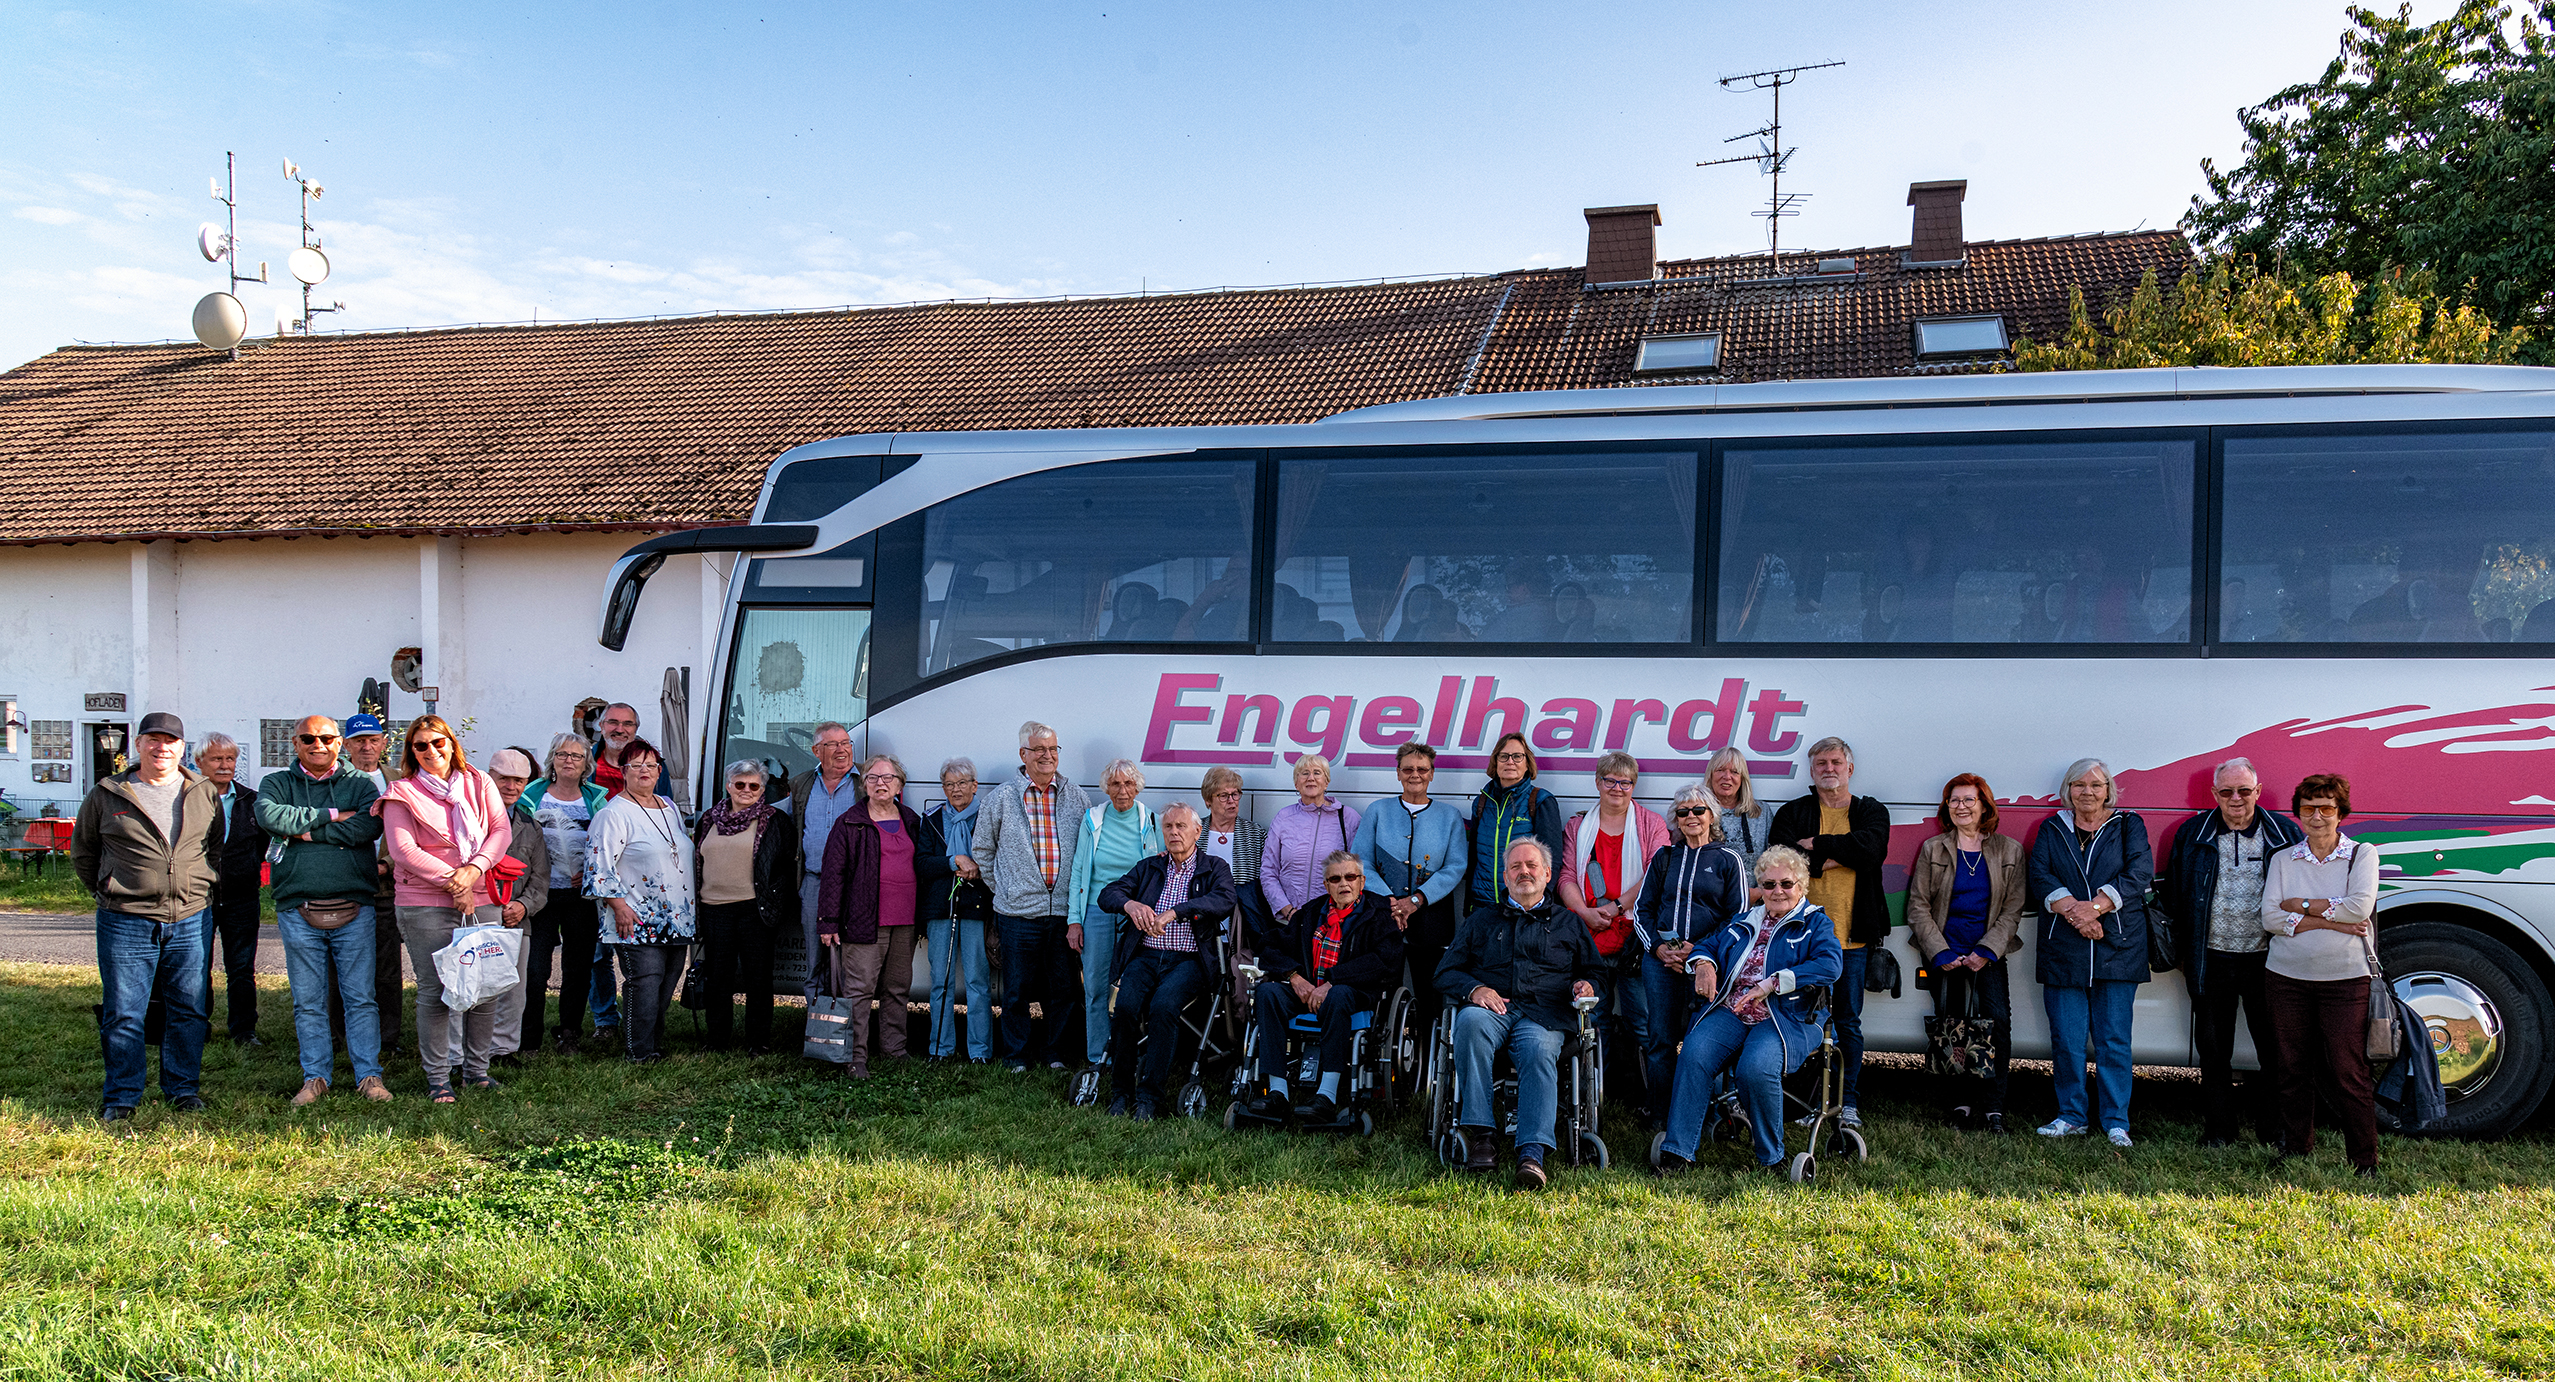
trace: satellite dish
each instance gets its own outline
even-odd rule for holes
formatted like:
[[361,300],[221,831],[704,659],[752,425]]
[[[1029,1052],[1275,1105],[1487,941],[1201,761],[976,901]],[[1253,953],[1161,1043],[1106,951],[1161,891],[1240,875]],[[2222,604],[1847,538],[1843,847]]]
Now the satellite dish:
[[291,252],[287,261],[288,271],[298,280],[307,285],[318,285],[329,276],[331,265],[321,249],[314,247],[302,247]]
[[195,337],[209,348],[226,351],[238,345],[247,333],[247,316],[243,304],[228,292],[214,292],[203,297],[194,308],[192,324]]
[[287,157],[282,162],[283,174],[289,178],[297,176],[299,172],[298,166]]
[[220,227],[208,222],[200,225],[197,240],[199,251],[204,259],[210,262],[218,262],[226,253],[225,236]]

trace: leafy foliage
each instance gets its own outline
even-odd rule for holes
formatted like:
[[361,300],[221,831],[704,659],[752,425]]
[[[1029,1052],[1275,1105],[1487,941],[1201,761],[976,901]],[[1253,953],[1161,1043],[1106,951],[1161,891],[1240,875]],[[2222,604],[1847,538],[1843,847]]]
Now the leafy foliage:
[[2317,80],[2291,86],[2239,114],[2247,139],[2242,163],[2225,172],[2204,160],[2209,193],[2196,197],[2182,224],[2207,256],[2286,264],[2320,280],[2336,272],[2373,282],[2394,265],[2408,266],[2469,297],[2496,328],[2526,327],[2542,338],[2555,314],[2555,37],[2555,0],[2532,0],[2514,22],[2514,5],[2462,0],[2453,14],[2430,25],[2413,24],[2409,4],[2392,16],[2353,6],[2338,55]]
[[2234,366],[2366,363],[2513,363],[2530,336],[2525,328],[2498,329],[2473,305],[2444,300],[2426,273],[2385,272],[2367,289],[2348,271],[2315,275],[2263,271],[2254,261],[2222,257],[2189,270],[2178,282],[2166,286],[2151,269],[2126,301],[2108,304],[2096,318],[2080,289],[2071,290],[2069,327],[2057,342],[2016,341],[2014,363],[2022,371],[2185,366]]

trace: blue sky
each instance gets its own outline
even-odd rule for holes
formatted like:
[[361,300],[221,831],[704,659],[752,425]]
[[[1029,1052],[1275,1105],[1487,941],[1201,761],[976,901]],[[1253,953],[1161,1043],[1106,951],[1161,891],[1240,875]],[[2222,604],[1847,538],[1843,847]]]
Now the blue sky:
[[[323,326],[346,329],[1332,280],[1582,263],[1585,206],[1658,201],[1666,257],[1761,249],[1763,181],[1745,167],[1695,169],[1766,115],[1763,96],[1725,94],[1714,77],[1778,64],[1845,59],[1787,92],[1788,185],[1814,194],[1785,239],[1808,249],[1905,242],[1909,181],[1965,176],[1972,239],[2170,225],[2200,186],[2199,160],[2237,155],[2236,108],[2320,71],[2345,23],[2336,0],[1864,4],[1001,4],[749,6],[136,4],[87,11],[0,1],[0,368],[69,342],[181,338],[194,300],[224,283],[192,243],[226,149],[240,153],[243,242],[280,283],[297,228],[287,155],[328,188],[314,215],[337,270],[322,295],[349,305]],[[293,295],[250,285],[241,294],[261,335]]]

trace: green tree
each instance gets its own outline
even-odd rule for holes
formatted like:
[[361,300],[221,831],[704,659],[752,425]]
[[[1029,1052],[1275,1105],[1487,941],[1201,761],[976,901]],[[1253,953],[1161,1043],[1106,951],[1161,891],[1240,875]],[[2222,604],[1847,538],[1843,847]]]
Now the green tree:
[[2401,265],[2473,301],[2496,328],[2526,327],[2543,340],[2555,311],[2555,0],[2534,0],[2515,18],[2513,5],[2463,0],[2452,15],[2428,26],[2412,23],[2409,5],[2390,16],[2355,5],[2337,56],[2317,80],[2288,87],[2240,114],[2246,138],[2243,161],[2226,172],[2204,160],[2209,193],[2196,197],[2182,224],[2204,256],[2282,264],[2317,279],[2340,272],[2370,284]]
[[2177,283],[2165,284],[2151,269],[2127,300],[2110,303],[2097,316],[2079,288],[2070,291],[2070,325],[2057,341],[2017,340],[2014,367],[2022,371],[2183,366],[2236,366],[2368,363],[2514,363],[2530,336],[2524,327],[2500,331],[2472,304],[2449,302],[2434,290],[2429,274],[2386,270],[2367,289],[2349,273],[2264,272],[2252,260],[2220,257],[2192,268]]

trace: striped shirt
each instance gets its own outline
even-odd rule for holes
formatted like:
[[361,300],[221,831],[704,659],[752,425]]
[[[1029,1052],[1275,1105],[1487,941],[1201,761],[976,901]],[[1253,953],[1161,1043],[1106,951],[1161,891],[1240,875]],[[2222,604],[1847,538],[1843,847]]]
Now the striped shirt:
[[1044,787],[1025,782],[1021,788],[1024,812],[1030,828],[1032,848],[1043,880],[1051,889],[1054,885],[1060,868],[1061,852],[1055,817],[1057,787],[1052,783]]
[[1197,854],[1194,850],[1186,861],[1168,860],[1161,894],[1153,909],[1165,919],[1163,934],[1145,937],[1147,948],[1177,952],[1195,952],[1200,947],[1192,924],[1171,915],[1176,908],[1189,900],[1190,888],[1197,865]]

